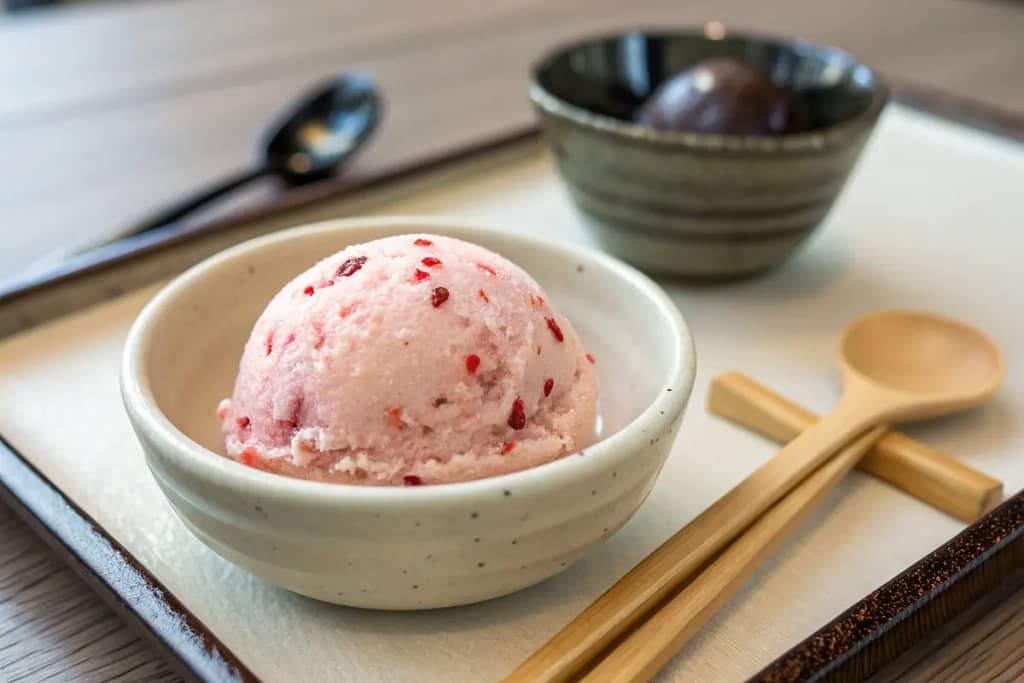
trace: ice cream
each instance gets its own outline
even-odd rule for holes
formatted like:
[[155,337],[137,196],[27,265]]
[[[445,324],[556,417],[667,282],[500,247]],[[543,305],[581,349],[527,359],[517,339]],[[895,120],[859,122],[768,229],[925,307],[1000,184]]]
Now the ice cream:
[[245,464],[292,477],[364,485],[419,485],[474,480],[535,466],[580,450],[593,436],[599,391],[592,356],[586,353],[570,323],[555,310],[537,283],[517,265],[477,245],[436,235],[403,235],[352,246],[323,260],[290,282],[273,298],[256,323],[243,352],[233,395],[217,407],[228,456]]

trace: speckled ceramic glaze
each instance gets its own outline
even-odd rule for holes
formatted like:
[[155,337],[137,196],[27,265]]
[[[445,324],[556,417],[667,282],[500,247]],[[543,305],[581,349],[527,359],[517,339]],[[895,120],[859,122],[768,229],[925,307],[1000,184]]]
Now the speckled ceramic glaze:
[[[340,604],[383,609],[420,609],[469,603],[514,592],[561,571],[624,524],[646,498],[668,454],[692,388],[695,366],[693,345],[682,316],[657,285],[633,269],[598,252],[564,243],[548,242],[438,220],[400,217],[338,221],[297,229],[244,243],[204,262],[180,276],[151,301],[137,319],[126,342],[121,376],[123,400],[152,472],[176,512],[193,533],[221,555],[266,580],[305,595]],[[475,242],[514,261],[535,277],[596,356],[601,388],[601,437],[581,452],[529,470],[466,483],[417,487],[362,487],[297,480],[252,469],[220,456],[221,438],[214,412],[218,399],[230,392],[242,347],[254,321],[272,295],[296,273],[346,245],[406,232],[432,232]]]
[[[732,34],[713,39],[700,32],[662,33],[634,32],[576,43],[548,54],[533,69],[530,95],[573,199],[606,249],[647,270],[701,278],[728,278],[754,273],[775,265],[792,253],[825,217],[851,171],[887,99],[887,91],[874,72],[839,50],[799,41]],[[778,136],[734,136],[660,131],[629,122],[634,112],[662,81],[710,56],[733,56],[755,65],[779,84],[797,93],[809,114],[811,130]]]

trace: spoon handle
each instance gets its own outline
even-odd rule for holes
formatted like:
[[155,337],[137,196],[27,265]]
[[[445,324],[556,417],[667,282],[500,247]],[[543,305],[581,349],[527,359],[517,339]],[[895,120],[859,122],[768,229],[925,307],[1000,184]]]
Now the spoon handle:
[[179,220],[201,207],[253,181],[271,173],[267,168],[261,166],[240,173],[198,192],[191,196],[165,208],[140,224],[134,226],[127,232],[119,236],[119,238],[146,232]]
[[[661,602],[736,538],[761,515],[842,447],[872,425],[871,395],[855,392],[845,394],[836,409],[813,425],[671,537],[642,561],[508,676],[504,683],[547,683],[571,680],[610,644],[637,624]],[[875,440],[883,432],[877,429]]]
[[619,683],[638,683],[652,679],[682,647],[746,581],[749,577],[821,500],[863,456],[885,431],[885,427],[876,427],[857,438],[804,480],[756,521],[680,592],[618,645],[582,679],[581,683],[612,681]]

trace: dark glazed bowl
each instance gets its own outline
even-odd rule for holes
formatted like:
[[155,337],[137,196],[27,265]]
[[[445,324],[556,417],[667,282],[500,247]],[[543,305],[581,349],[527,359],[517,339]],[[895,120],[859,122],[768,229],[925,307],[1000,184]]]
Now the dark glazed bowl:
[[[790,255],[824,219],[850,173],[887,100],[887,89],[874,71],[840,50],[796,40],[721,32],[721,26],[711,24],[706,31],[636,32],[585,40],[550,52],[533,68],[530,95],[571,196],[606,249],[647,270],[699,278],[731,278],[755,273],[776,265]],[[809,115],[809,131],[775,136],[739,136],[661,131],[630,122],[634,112],[662,81],[710,56],[734,56],[754,65],[800,98]]]

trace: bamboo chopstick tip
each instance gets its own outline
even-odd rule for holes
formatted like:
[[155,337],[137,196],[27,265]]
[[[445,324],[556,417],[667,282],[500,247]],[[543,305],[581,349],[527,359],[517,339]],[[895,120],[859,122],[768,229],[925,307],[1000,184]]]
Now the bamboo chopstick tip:
[[706,408],[713,413],[717,412],[715,407],[720,401],[728,399],[731,394],[736,392],[729,387],[745,380],[745,376],[735,371],[730,372],[722,373],[713,377],[709,383],[706,401]]
[[974,520],[970,520],[971,522],[975,521],[986,514],[990,512],[1005,500],[1005,496],[1003,483],[999,481],[998,485],[993,487],[984,497],[981,502],[980,508]]

